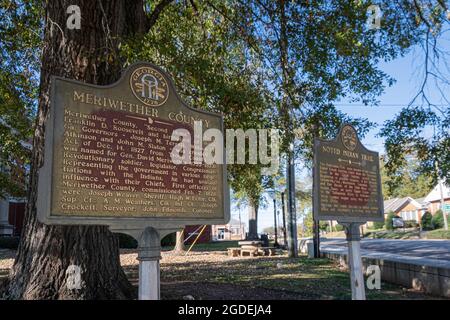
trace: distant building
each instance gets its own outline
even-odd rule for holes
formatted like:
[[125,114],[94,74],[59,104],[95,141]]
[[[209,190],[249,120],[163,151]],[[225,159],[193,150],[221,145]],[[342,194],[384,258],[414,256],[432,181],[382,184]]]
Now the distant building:
[[426,210],[426,205],[425,207],[423,203],[423,199],[418,199],[416,200],[410,197],[406,197],[402,198],[395,198],[384,201],[384,209],[385,217],[392,212],[404,220],[410,220],[418,222],[420,221],[421,217]]
[[[22,229],[25,211],[26,199],[22,198],[7,197],[3,199],[0,197],[0,236],[20,236]],[[26,174],[15,174],[14,172],[10,172],[9,168],[0,164],[0,172],[7,174],[14,179],[21,178],[25,179]],[[32,141],[30,138],[28,142],[24,141],[20,142],[22,146],[30,150],[32,149]],[[13,128],[9,127],[10,126],[1,119],[0,120],[0,124],[10,128],[13,132],[17,131]],[[26,181],[23,181],[25,185],[26,185]]]
[[8,198],[4,199],[0,199],[0,236],[20,236],[22,230],[24,218],[25,208],[26,203],[25,199],[19,198]]
[[244,240],[246,235],[245,230],[245,223],[241,222],[236,219],[231,219],[229,223],[224,225],[212,225],[212,241],[237,240]]
[[185,226],[184,233],[185,244],[192,244],[201,232],[202,232],[198,239],[196,243],[208,243],[211,241],[212,237],[212,226],[208,225],[203,229],[203,225],[188,225],[190,226]]
[[[384,206],[385,218],[391,211],[405,220],[412,220],[420,222],[423,215],[427,211],[434,215],[441,207],[441,193],[439,183],[425,198],[414,199],[410,197],[399,198],[395,198],[384,201]],[[444,203],[450,204],[450,188],[443,183],[442,184],[442,188],[444,200]]]
[[0,199],[0,236],[11,236],[13,232],[13,227],[9,222],[9,203],[10,202],[5,199]]
[[[433,189],[424,199],[424,203],[425,203],[429,212],[434,215],[440,208],[441,210],[441,192],[439,184],[438,183]],[[450,187],[448,187],[445,183],[441,183],[442,187],[442,191],[444,200],[444,203],[449,204],[450,204]]]

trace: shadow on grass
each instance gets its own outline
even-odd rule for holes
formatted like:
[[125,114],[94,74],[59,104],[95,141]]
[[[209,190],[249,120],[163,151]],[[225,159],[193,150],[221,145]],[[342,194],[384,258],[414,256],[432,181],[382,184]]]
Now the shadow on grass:
[[[166,299],[180,299],[189,294],[196,299],[290,299],[350,299],[351,295],[349,274],[338,269],[337,265],[327,259],[310,259],[303,257],[292,259],[285,256],[275,256],[277,257],[235,258],[225,261],[216,262],[204,261],[188,261],[180,263],[162,263],[161,268],[162,297]],[[424,295],[409,293],[398,287],[382,283],[383,290],[367,291],[367,299],[387,299],[424,298]],[[135,273],[129,278],[136,278],[137,267],[128,267],[128,274]]]

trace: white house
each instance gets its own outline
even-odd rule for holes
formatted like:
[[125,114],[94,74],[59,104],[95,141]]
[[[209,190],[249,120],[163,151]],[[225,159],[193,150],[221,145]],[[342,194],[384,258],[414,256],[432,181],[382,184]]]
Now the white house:
[[439,182],[425,198],[424,201],[426,203],[428,211],[430,211],[431,214],[435,214],[440,208],[441,210],[441,186],[442,188],[442,194],[444,199],[444,203],[449,204],[450,204],[450,187],[446,185],[442,180],[439,185]]

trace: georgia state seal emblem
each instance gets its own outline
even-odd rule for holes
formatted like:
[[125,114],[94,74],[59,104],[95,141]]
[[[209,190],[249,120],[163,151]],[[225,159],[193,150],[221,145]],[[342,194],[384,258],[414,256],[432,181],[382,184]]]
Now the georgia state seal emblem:
[[131,74],[130,81],[130,86],[132,91],[136,98],[146,105],[155,107],[160,106],[165,103],[169,95],[169,90],[167,81],[161,73],[155,69],[147,66],[138,68]]
[[342,135],[341,133],[342,138],[342,142],[345,147],[349,150],[352,151],[356,148],[357,142],[357,135],[355,130],[352,126],[346,125],[342,130]]

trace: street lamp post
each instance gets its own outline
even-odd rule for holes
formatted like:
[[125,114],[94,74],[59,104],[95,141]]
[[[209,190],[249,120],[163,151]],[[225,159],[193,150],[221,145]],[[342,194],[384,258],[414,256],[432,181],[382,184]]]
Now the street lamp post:
[[279,246],[278,241],[277,224],[277,219],[276,204],[276,200],[274,197],[273,201],[274,209],[274,235],[275,237],[274,246],[277,247]]

